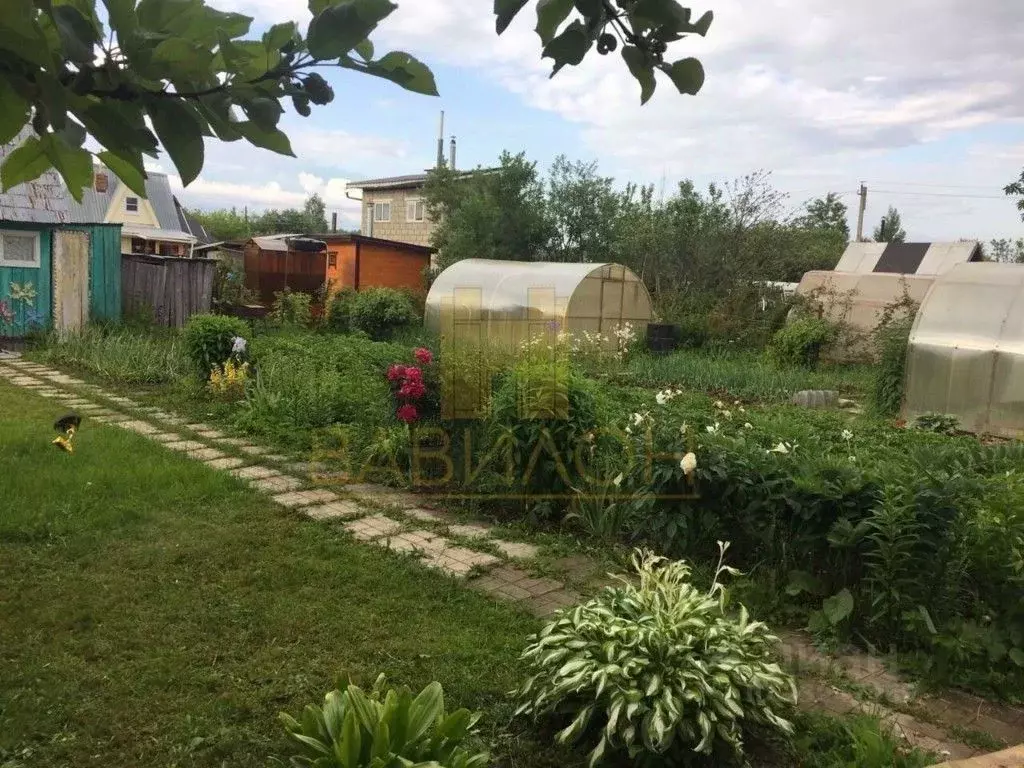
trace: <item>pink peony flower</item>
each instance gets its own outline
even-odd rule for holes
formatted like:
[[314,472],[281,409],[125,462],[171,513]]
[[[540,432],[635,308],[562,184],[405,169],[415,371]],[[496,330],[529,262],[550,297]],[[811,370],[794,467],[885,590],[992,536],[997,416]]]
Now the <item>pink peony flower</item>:
[[412,399],[419,399],[425,394],[426,388],[422,381],[416,380],[406,380],[398,391],[398,396],[403,398]]
[[406,366],[398,364],[392,364],[387,371],[387,376],[388,380],[393,382],[405,377],[406,373]]
[[413,366],[404,367],[404,376],[407,381],[422,381],[422,371],[419,367]]
[[396,412],[396,415],[398,419],[408,424],[415,422],[418,418],[418,413],[416,407],[411,404],[406,404],[399,407]]
[[432,362],[433,358],[432,352],[429,349],[420,347],[414,350],[413,354],[416,360],[422,365],[428,365]]

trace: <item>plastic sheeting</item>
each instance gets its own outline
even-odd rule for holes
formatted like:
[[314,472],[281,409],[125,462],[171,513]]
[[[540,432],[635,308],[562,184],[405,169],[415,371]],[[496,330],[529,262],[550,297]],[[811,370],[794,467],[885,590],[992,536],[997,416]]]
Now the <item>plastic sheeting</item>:
[[929,411],[957,416],[962,429],[1013,438],[1024,435],[1024,266],[1014,264],[968,263],[958,265],[936,280],[920,308],[909,339],[903,413],[908,420]]
[[857,330],[865,333],[874,330],[885,307],[901,299],[905,290],[908,297],[920,304],[935,280],[934,276],[896,274],[890,273],[869,273],[810,271],[803,276],[797,288],[797,294],[805,296],[813,295],[822,302],[827,316],[834,320],[847,323]]
[[652,301],[646,287],[630,269],[617,264],[537,262],[467,259],[453,264],[436,278],[426,299],[425,326],[448,340],[467,339],[515,345],[540,335],[563,331],[599,333],[608,336],[610,344],[615,345],[614,331],[628,323],[641,339],[653,317]]

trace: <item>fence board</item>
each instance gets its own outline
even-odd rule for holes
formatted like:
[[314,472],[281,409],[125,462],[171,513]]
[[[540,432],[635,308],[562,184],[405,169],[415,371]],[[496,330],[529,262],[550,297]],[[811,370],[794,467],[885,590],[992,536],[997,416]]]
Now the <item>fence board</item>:
[[211,259],[193,259],[169,257],[134,255],[122,256],[122,289],[125,314],[150,315],[157,324],[176,327],[182,327],[191,315],[210,312],[216,262]]

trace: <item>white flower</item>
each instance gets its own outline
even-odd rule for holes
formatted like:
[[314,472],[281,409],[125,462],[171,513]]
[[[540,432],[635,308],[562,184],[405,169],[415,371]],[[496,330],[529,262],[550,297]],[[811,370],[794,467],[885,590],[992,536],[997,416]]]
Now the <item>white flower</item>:
[[689,475],[697,468],[697,460],[695,454],[692,452],[687,452],[680,461],[680,466],[684,473],[684,475]]
[[720,400],[719,400],[714,403],[714,407],[718,409],[723,409],[724,407],[724,403]]
[[735,400],[734,402],[734,406],[740,406],[741,402],[740,400]]
[[741,406],[738,409],[740,413],[746,413],[745,407]]
[[662,391],[657,393],[655,397],[656,401],[659,405],[663,405],[667,403],[671,398],[670,394],[666,391]]
[[638,426],[642,424],[648,414],[644,413],[632,413],[632,422],[633,426]]
[[746,429],[752,429],[753,427],[753,425],[751,423],[747,422],[742,426]]
[[727,410],[723,410],[721,415],[727,419],[731,419],[732,415],[731,411]]
[[720,427],[719,422],[716,422],[712,425],[706,426],[706,431],[709,433],[714,434],[718,432]]
[[618,487],[620,486],[624,478],[623,474],[619,473],[612,481],[615,486]]
[[242,355],[246,351],[247,341],[242,337],[236,336],[232,338],[232,354]]
[[768,451],[773,452],[781,454],[787,454],[791,451],[787,443],[780,442],[773,448]]
[[849,461],[852,462],[856,462],[856,456],[852,455],[851,454],[848,458]]
[[679,428],[681,436],[682,435],[686,435],[688,430],[688,424],[684,422]]
[[853,433],[848,429],[844,429],[841,434],[842,439],[849,441],[853,438]]
[[632,430],[630,426],[627,425],[624,430],[626,434],[630,435],[632,434]]

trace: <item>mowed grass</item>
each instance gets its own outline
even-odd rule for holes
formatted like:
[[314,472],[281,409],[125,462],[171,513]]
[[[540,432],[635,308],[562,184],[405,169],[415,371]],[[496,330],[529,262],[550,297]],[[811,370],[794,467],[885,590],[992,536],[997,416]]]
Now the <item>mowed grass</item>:
[[508,729],[507,691],[519,682],[518,652],[538,623],[508,606],[499,604],[413,562],[347,539],[338,529],[287,513],[231,478],[124,431],[84,421],[71,456],[52,448],[52,421],[63,412],[58,405],[0,382],[0,510],[0,764],[7,768],[34,766],[258,766],[289,749],[276,717],[280,709],[296,713],[307,703],[318,702],[340,675],[368,685],[382,671],[395,683],[419,687],[436,678],[444,684],[449,703],[485,710],[483,738],[503,766],[550,766],[575,764],[523,732]]

